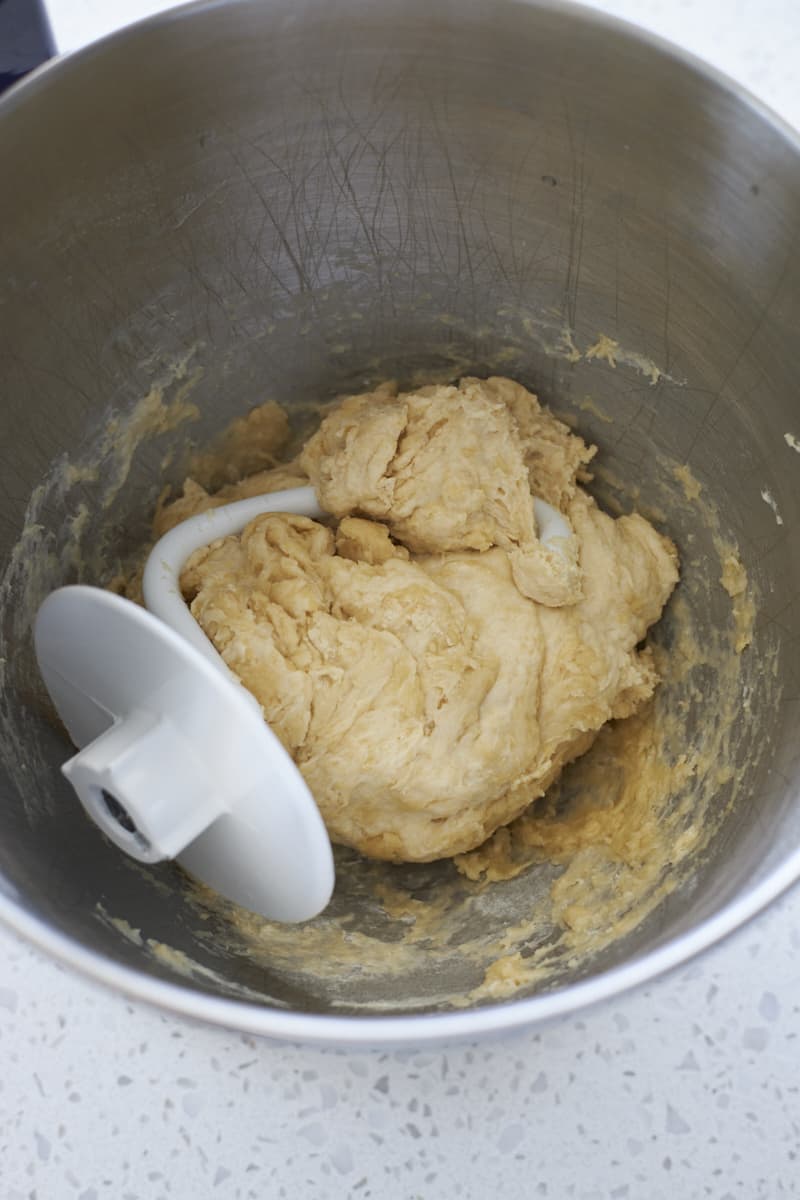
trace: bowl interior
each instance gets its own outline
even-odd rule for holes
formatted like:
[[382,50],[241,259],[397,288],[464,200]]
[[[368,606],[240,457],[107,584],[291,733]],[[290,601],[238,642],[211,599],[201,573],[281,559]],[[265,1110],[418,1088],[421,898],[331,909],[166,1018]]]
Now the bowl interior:
[[[14,186],[0,191],[2,521],[0,603],[0,886],[25,909],[103,956],[197,991],[315,1014],[422,1012],[491,1001],[484,972],[501,953],[547,953],[548,971],[528,973],[517,995],[563,987],[672,942],[774,873],[798,844],[796,717],[800,620],[798,325],[800,317],[800,154],[796,141],[743,96],[662,48],[583,10],[533,3],[318,2],[201,4],[139,27],[41,73],[0,104],[0,159]],[[449,380],[465,374],[504,374],[523,382],[600,447],[594,490],[611,508],[639,507],[678,542],[684,569],[680,592],[654,637],[673,665],[692,638],[694,661],[668,678],[658,696],[659,720],[674,722],[661,750],[673,762],[690,750],[700,765],[673,789],[685,830],[697,816],[710,833],[665,887],[662,872],[619,935],[576,948],[550,919],[518,928],[521,914],[542,913],[564,864],[540,862],[490,889],[472,884],[447,864],[390,869],[341,852],[336,902],[324,921],[295,931],[258,927],[211,903],[175,866],[147,870],[123,858],[84,818],[58,768],[69,752],[35,670],[29,630],[38,602],[60,582],[101,582],[146,538],[148,516],[164,483],[179,484],[191,453],[249,407],[271,397],[285,405],[297,432],[309,426],[321,401],[383,380]],[[726,553],[742,560],[753,606],[751,645],[736,654],[737,613],[719,579]],[[565,806],[587,782],[577,769],[562,789]]]

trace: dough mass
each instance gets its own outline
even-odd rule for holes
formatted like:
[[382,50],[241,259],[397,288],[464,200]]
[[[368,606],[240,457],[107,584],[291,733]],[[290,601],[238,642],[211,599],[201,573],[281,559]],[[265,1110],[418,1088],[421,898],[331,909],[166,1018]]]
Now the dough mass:
[[[212,495],[193,481],[156,518],[159,531],[210,505],[310,481],[331,521],[325,524],[290,515],[268,515],[192,556],[180,581],[194,615],[229,665],[263,706],[265,717],[294,758],[312,790],[333,839],[379,859],[426,861],[467,852],[524,811],[552,783],[566,763],[586,751],[605,722],[633,714],[652,693],[658,679],[650,651],[640,645],[678,580],[675,547],[639,515],[608,517],[580,485],[594,451],[511,380],[491,378],[397,395],[387,386],[337,402],[295,461],[268,468]],[[574,534],[553,547],[538,540],[531,497],[538,496],[563,512]]]

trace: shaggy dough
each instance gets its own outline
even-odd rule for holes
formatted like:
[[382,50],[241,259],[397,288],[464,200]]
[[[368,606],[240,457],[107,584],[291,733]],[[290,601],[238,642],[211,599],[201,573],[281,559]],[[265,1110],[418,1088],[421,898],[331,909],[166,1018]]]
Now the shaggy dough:
[[576,478],[566,465],[586,463],[594,453],[559,424],[549,447],[555,459],[543,473],[533,453],[529,470],[525,451],[536,445],[542,410],[525,389],[509,380],[494,378],[484,381],[466,378],[458,387],[432,386],[398,397],[387,391],[347,397],[310,440],[299,458],[325,510],[338,518],[356,512],[386,523],[393,537],[417,555],[459,550],[484,551],[496,545],[506,549],[515,583],[523,595],[550,606],[576,602],[582,595],[577,539],[564,539],[557,549],[542,545],[537,536],[531,493],[545,500],[552,491],[556,506],[573,498]]
[[[594,451],[542,408],[534,396],[510,380],[464,380],[456,387],[432,387],[397,396],[388,387],[340,401],[305,447],[298,462],[268,470],[212,495],[189,482],[182,498],[160,510],[161,529],[212,504],[313,480],[322,506],[337,518],[328,526],[299,516],[268,514],[192,556],[181,582],[193,613],[226,661],[263,705],[265,717],[298,764],[320,807],[332,838],[377,858],[423,862],[468,851],[518,815],[549,786],[566,763],[585,751],[606,721],[632,714],[651,694],[658,679],[649,650],[637,647],[659,616],[678,578],[676,549],[638,514],[611,519],[577,483]],[[575,534],[551,551],[539,542],[532,514],[532,493],[561,509]]]

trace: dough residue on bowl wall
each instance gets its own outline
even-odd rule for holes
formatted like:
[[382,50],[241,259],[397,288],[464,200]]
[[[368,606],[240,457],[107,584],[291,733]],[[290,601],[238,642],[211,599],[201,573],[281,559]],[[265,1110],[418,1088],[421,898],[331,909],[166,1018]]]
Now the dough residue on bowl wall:
[[[109,532],[98,533],[98,528],[128,482],[136,453],[146,444],[176,431],[198,419],[199,411],[190,398],[204,372],[194,361],[195,347],[162,368],[146,392],[125,411],[109,408],[79,456],[61,455],[31,495],[20,534],[0,580],[0,737],[7,748],[15,748],[6,757],[29,816],[34,819],[45,811],[50,791],[45,773],[40,787],[30,785],[46,769],[26,735],[25,724],[19,721],[19,697],[14,698],[6,686],[8,667],[20,647],[28,644],[34,615],[49,592],[63,582],[105,582],[114,551],[109,544]],[[161,460],[164,470],[172,454],[168,450]],[[32,694],[30,702],[38,706],[40,700]],[[86,499],[92,489],[91,505]]]

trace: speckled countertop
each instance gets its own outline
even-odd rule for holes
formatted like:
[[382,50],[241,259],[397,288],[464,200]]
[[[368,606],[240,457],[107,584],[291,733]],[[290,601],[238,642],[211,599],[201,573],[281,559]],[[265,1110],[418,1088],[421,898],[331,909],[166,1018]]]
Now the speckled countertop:
[[[601,1200],[771,1199],[800,1194],[800,889],[795,892],[703,959],[643,990],[539,1030],[480,1045],[401,1053],[325,1051],[270,1043],[191,1024],[130,1003],[57,965],[0,929],[0,1200],[164,1200],[168,1198],[442,1200],[490,1197]],[[679,42],[741,81],[799,127],[800,4],[783,0],[608,0],[595,6],[629,18]],[[68,50],[134,17],[162,8],[158,0],[48,0],[55,43]]]

